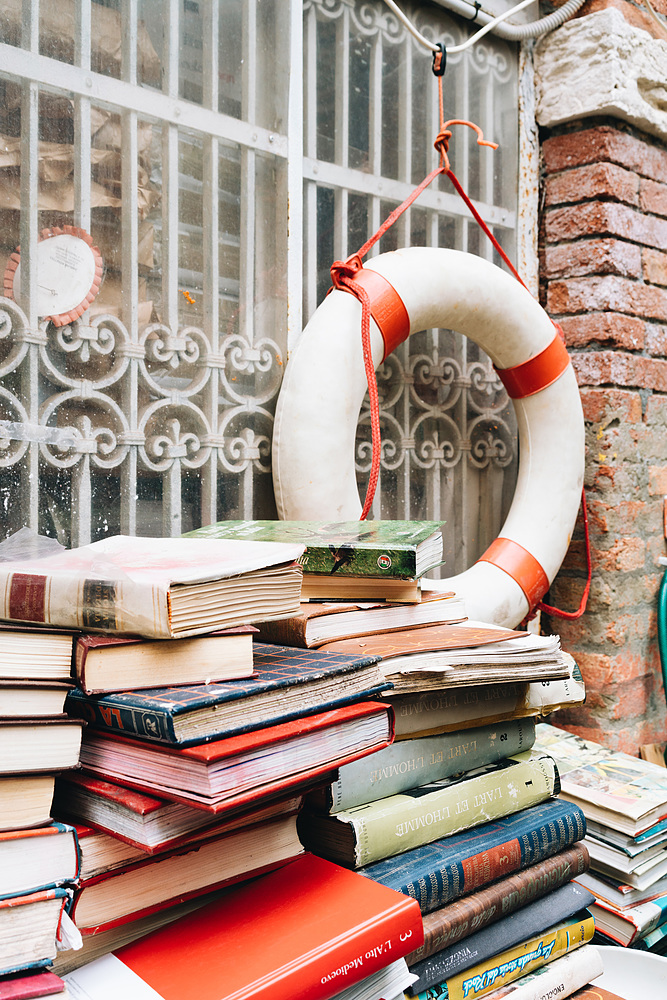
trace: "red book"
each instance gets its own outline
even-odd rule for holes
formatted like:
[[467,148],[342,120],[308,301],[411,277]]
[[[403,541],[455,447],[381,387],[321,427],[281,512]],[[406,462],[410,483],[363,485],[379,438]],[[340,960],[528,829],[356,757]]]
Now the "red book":
[[[100,731],[86,730],[80,756],[82,766],[97,776],[168,799],[187,803],[215,813],[257,804],[261,800],[302,790],[339,767],[388,746],[393,740],[393,711],[390,706],[375,701],[354,704],[192,747],[173,747]],[[58,807],[63,810],[64,804],[61,798]],[[90,817],[77,816],[90,823]]]
[[327,1000],[347,987],[375,973],[419,946],[423,937],[420,911],[417,902],[359,875],[311,855],[304,855],[277,871],[231,891],[209,905],[64,977],[67,984],[84,989],[90,1000],[109,995],[143,997],[140,980],[162,1000],[244,1000],[260,996],[264,1000],[284,1000],[288,997]]
[[59,993],[65,991],[65,984],[63,980],[52,972],[45,970],[23,972],[10,976],[0,978],[0,1000],[31,1000],[35,998]]

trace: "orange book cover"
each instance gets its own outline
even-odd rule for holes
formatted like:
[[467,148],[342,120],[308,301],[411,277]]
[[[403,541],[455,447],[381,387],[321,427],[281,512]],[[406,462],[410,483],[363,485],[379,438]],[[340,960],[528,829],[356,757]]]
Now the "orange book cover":
[[64,977],[72,994],[83,988],[91,1000],[111,995],[110,989],[139,1000],[149,996],[166,1000],[284,1000],[288,997],[325,1000],[390,964],[420,945],[422,938],[422,920],[417,902],[371,880],[307,853],[279,870],[229,891],[220,899]]

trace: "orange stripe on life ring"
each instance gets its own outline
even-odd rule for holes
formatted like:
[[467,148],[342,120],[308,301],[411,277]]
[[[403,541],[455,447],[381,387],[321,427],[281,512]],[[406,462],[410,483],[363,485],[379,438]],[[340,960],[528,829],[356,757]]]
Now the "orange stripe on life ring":
[[478,561],[487,561],[507,573],[522,589],[531,609],[536,606],[549,588],[549,580],[543,568],[536,558],[526,549],[518,543],[508,538],[499,537],[488,548]]
[[513,399],[522,398],[535,394],[550,385],[557,380],[570,363],[569,355],[561,338],[557,333],[551,343],[539,354],[525,362],[510,368],[502,369],[495,369],[505,387],[509,397]]
[[385,348],[383,360],[401,343],[408,338],[410,331],[410,319],[404,303],[392,285],[374,269],[361,268],[354,276],[353,280],[364,288],[370,298],[371,314],[383,337]]

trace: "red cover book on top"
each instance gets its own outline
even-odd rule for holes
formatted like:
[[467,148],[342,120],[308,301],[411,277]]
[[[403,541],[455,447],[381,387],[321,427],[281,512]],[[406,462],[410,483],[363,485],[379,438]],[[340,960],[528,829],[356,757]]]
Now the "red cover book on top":
[[307,853],[279,870],[231,890],[220,899],[65,977],[73,992],[83,987],[91,1000],[113,995],[170,1000],[282,1000],[302,998],[326,1000],[407,954],[424,942],[419,903],[378,883]]

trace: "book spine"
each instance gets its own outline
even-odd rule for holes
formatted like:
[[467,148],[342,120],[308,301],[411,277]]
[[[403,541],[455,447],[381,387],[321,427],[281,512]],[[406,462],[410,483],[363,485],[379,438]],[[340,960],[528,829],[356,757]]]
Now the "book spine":
[[338,812],[474,769],[530,749],[534,743],[535,725],[533,719],[525,720],[511,720],[507,723],[440,736],[401,741],[371,756],[340,768],[338,779],[329,789],[330,812]]
[[125,577],[120,579],[86,576],[87,569],[42,575],[27,573],[13,573],[6,568],[0,568],[0,618],[16,621],[37,623],[78,630],[137,633],[155,638],[171,638],[168,614],[167,595],[162,588]]
[[66,710],[69,715],[79,718],[100,729],[113,731],[160,743],[176,744],[178,740],[174,729],[173,718],[169,713],[156,707],[143,709],[120,704],[108,705],[101,700],[86,696],[81,692],[76,690],[69,692],[66,701]]
[[404,739],[472,728],[505,720],[536,715],[536,710],[526,707],[530,685],[526,683],[519,684],[511,683],[500,685],[489,685],[431,691],[415,695],[387,696],[394,707],[396,716],[396,739]]
[[516,946],[498,954],[424,992],[417,994],[419,1000],[474,1000],[518,979],[582,946],[592,940],[594,929],[594,919],[586,910],[580,918],[561,924]]
[[529,903],[550,893],[587,869],[589,864],[588,852],[583,844],[578,844],[518,873],[453,902],[423,917],[424,931],[424,945],[407,957],[408,964],[412,965],[451,946],[514,912]]
[[603,960],[598,950],[593,945],[587,944],[522,977],[516,981],[488,994],[488,1000],[548,1000],[571,996],[579,997],[583,1000],[604,1000],[613,996],[599,987],[587,985],[603,973]]
[[430,845],[426,850],[428,857],[422,861],[420,856],[424,851],[415,851],[410,865],[401,865],[398,875],[381,870],[386,866],[370,866],[363,874],[418,900],[423,915],[430,912],[503,877],[516,872],[552,856],[582,839],[586,833],[585,817],[580,808],[556,801],[562,808],[548,817],[534,815],[534,811],[528,809],[523,815],[521,828],[512,835],[501,829],[493,831],[485,838],[474,840],[474,848],[451,849],[446,839],[439,845]]
[[553,759],[545,755],[534,757],[521,755],[492,765],[487,773],[451,783],[443,788],[432,791],[430,786],[414,789],[409,793],[380,800],[336,816],[339,821],[350,823],[354,829],[355,850],[354,865],[358,867],[398,854],[432,841],[510,814],[543,801],[558,792],[558,775]]

